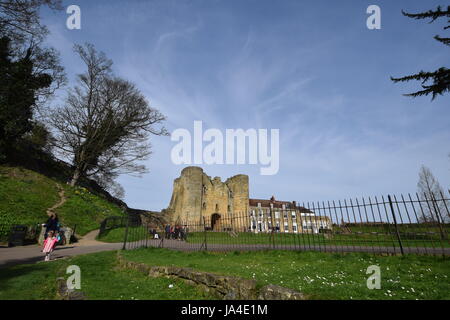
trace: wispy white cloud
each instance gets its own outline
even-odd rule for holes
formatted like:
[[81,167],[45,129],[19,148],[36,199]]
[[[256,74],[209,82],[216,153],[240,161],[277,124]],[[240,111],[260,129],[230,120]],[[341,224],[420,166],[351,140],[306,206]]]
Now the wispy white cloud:
[[[62,52],[69,73],[79,72],[81,66],[71,52],[72,42],[92,41],[115,60],[114,67],[118,74],[136,83],[152,104],[168,116],[167,127],[171,130],[181,127],[191,129],[194,120],[203,120],[206,127],[227,128],[279,128],[281,141],[280,170],[276,176],[259,176],[259,166],[204,166],[208,174],[226,177],[239,173],[250,174],[251,197],[269,197],[273,195],[290,200],[323,200],[385,193],[414,191],[419,167],[423,163],[431,168],[443,186],[450,186],[450,175],[448,118],[450,114],[447,97],[431,102],[426,98],[413,100],[400,95],[418,86],[412,84],[402,87],[390,83],[389,76],[416,70],[413,61],[424,61],[424,68],[446,63],[446,56],[420,44],[410,30],[416,26],[402,19],[399,3],[383,1],[386,25],[380,32],[367,33],[363,18],[350,2],[334,7],[332,14],[323,17],[323,5],[314,1],[304,2],[289,1],[268,6],[268,2],[215,2],[144,1],[127,3],[127,11],[118,1],[100,5],[83,2],[85,10],[89,10],[84,25],[88,27],[79,33],[68,33],[57,25],[51,27],[50,43]],[[173,181],[181,169],[170,162],[170,151],[173,144],[168,137],[153,137],[154,153],[147,163],[152,171],[141,179],[121,177],[130,205],[158,210],[168,205]],[[419,1],[410,1],[412,10],[423,5]],[[427,34],[421,28],[420,36]]]

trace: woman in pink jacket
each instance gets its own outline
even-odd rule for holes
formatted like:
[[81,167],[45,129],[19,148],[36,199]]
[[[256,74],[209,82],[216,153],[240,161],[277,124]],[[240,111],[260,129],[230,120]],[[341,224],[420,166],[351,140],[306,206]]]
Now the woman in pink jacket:
[[44,247],[42,251],[43,252],[45,253],[45,257],[44,261],[50,261],[51,257],[51,254],[56,244],[57,240],[56,236],[54,231],[49,231],[48,236],[44,241],[43,245]]

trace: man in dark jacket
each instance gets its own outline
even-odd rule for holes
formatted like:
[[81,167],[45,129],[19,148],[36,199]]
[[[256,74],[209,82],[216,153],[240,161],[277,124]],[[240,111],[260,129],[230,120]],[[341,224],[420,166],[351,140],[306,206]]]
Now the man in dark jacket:
[[48,235],[49,231],[53,231],[56,234],[59,230],[59,222],[58,218],[56,214],[52,214],[48,219],[45,225],[44,225],[46,228],[44,239],[46,239]]
[[168,239],[170,238],[171,228],[171,227],[168,223],[165,228],[165,238]]

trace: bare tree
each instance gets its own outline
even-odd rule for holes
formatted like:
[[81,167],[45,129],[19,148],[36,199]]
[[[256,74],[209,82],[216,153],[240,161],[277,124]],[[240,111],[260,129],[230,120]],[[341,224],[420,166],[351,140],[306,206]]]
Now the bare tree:
[[90,43],[84,46],[77,45],[73,48],[86,65],[87,69],[85,73],[79,75],[77,84],[69,93],[65,105],[55,110],[51,117],[51,122],[55,130],[56,147],[64,156],[72,158],[74,170],[71,185],[76,185],[80,177],[91,177],[101,182],[114,180],[119,174],[142,174],[148,169],[138,161],[147,159],[151,153],[148,140],[150,135],[168,135],[164,127],[155,128],[166,119],[159,111],[149,106],[147,101],[134,84],[113,75],[111,69],[112,62],[103,53],[99,52]]
[[427,200],[427,204],[422,206],[423,215],[419,218],[423,222],[445,222],[449,220],[447,209],[450,209],[450,203],[446,200],[442,199],[444,194],[443,190],[438,181],[433,175],[430,169],[422,165],[419,173],[418,192],[420,196],[421,200]]
[[113,196],[118,199],[123,200],[125,199],[125,190],[122,185],[115,180],[116,179],[118,175],[95,175],[94,179],[103,189],[107,191]]

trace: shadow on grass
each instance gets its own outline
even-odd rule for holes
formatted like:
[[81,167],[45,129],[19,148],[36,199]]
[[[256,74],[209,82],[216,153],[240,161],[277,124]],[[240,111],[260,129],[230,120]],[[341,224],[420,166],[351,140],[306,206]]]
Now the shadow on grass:
[[[25,299],[54,299],[56,292],[56,281],[61,264],[59,261],[41,262],[36,263],[37,258],[27,260],[28,263],[35,263],[33,264],[21,265],[0,269],[0,300],[12,299],[16,299],[20,300]],[[9,294],[6,296],[6,291]],[[43,259],[40,257],[39,261]]]

